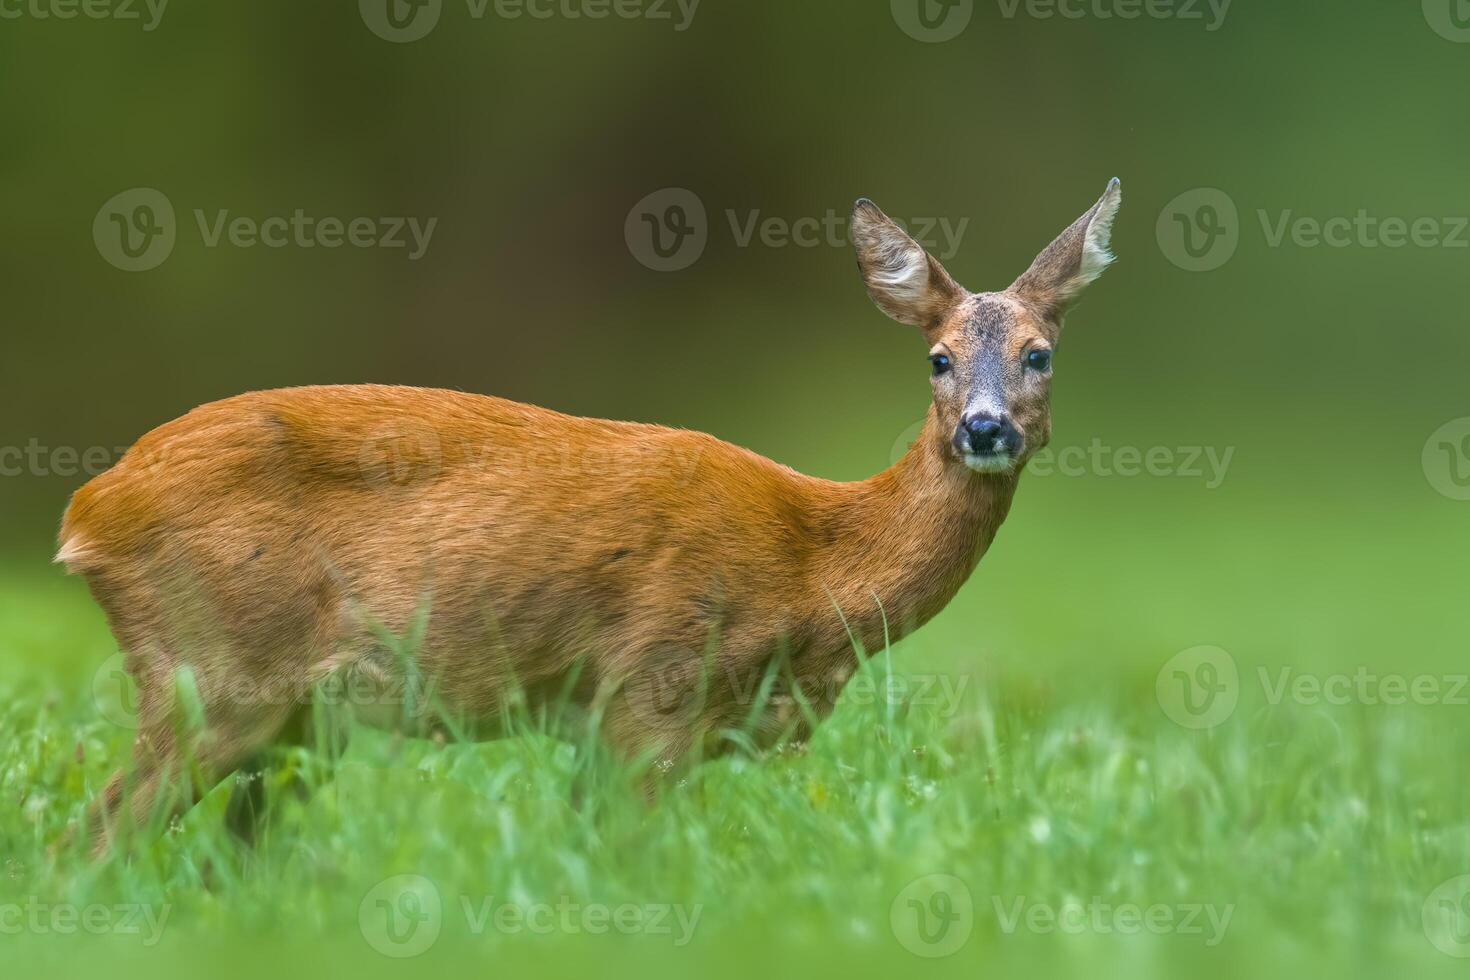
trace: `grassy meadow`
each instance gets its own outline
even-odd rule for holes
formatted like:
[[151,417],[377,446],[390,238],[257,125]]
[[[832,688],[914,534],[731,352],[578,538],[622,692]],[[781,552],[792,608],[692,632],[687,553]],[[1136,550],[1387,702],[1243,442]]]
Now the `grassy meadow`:
[[[1470,704],[1465,559],[1470,550],[1470,281],[1464,97],[1470,45],[1466,0],[1341,4],[1172,0],[494,0],[203,3],[0,1],[0,201],[4,315],[0,338],[0,976],[217,977],[592,976],[1172,976],[1463,975],[1470,950]],[[904,220],[967,289],[1003,289],[1118,176],[1124,190],[1108,270],[1069,317],[1056,354],[1051,455],[1033,461],[995,545],[945,612],[891,650],[878,650],[807,746],[716,760],[646,805],[631,773],[538,732],[479,746],[356,733],[340,760],[302,748],[266,776],[269,790],[300,780],[315,791],[282,807],[252,851],[224,832],[229,784],[127,855],[95,863],[54,843],[127,756],[132,708],[115,645],[83,585],[50,563],[66,497],[143,433],[203,403],[262,388],[368,381],[484,392],[575,414],[697,428],[824,479],[863,479],[892,463],[930,403],[928,343],[874,308],[855,269],[846,218],[860,196]]]
[[[938,620],[890,651],[876,651],[809,745],[713,761],[647,806],[631,773],[537,733],[485,745],[434,744],[360,730],[334,767],[299,749],[268,780],[301,774],[317,792],[276,812],[256,850],[243,849],[223,829],[228,783],[132,857],[94,864],[75,851],[48,856],[48,847],[125,755],[130,732],[111,639],[80,583],[43,568],[5,575],[0,621],[4,641],[0,930],[19,961],[87,960],[141,971],[268,943],[294,969],[321,960],[376,972],[461,964],[745,973],[753,964],[862,972],[923,968],[968,975],[998,968],[1116,972],[1284,968],[1291,963],[1449,975],[1464,947],[1439,903],[1459,901],[1470,860],[1470,793],[1459,773],[1470,749],[1463,671],[1430,611],[1454,600],[1434,593],[1419,543],[1436,533],[1434,506],[1371,556],[1376,576],[1419,576],[1422,607],[1344,609],[1336,597],[1361,574],[1357,543],[1323,538],[1294,560],[1280,554],[1269,578],[1250,573],[1277,530],[1263,515],[1256,538],[1236,525],[1189,540],[1175,507],[1249,506],[1251,475],[1245,467],[1210,492],[1185,480],[1152,494],[1151,534],[1119,525],[1138,517],[1138,484],[1119,478],[1027,477],[1014,517],[970,584]],[[578,809],[568,805],[575,765],[592,765],[597,789]]]

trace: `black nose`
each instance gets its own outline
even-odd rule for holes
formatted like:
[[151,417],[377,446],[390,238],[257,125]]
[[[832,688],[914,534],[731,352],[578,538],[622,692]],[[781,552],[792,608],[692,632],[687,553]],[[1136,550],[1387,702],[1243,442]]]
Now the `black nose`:
[[962,421],[955,440],[959,448],[977,456],[1014,455],[1019,451],[1020,443],[1019,433],[1009,422],[989,415],[966,416]]

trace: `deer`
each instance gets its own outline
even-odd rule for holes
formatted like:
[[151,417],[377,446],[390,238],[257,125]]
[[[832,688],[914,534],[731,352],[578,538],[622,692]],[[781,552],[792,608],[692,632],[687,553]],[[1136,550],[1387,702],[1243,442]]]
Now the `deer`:
[[[251,392],[203,405],[141,437],[115,465],[75,491],[61,523],[57,561],[83,578],[105,617],[139,693],[131,767],[120,768],[91,803],[83,823],[92,853],[105,856],[122,834],[167,810],[175,817],[230,774],[256,772],[275,746],[299,744],[314,688],[346,672],[369,691],[401,690],[412,672],[472,738],[496,737],[497,721],[515,706],[563,703],[622,758],[651,760],[657,773],[721,752],[717,733],[745,724],[758,745],[806,737],[832,707],[863,656],[916,630],[949,604],[994,541],[1028,460],[1049,441],[1052,358],[1067,310],[1113,260],[1109,241],[1122,190],[1115,177],[1099,200],[1052,241],[1008,288],[972,293],[869,199],[856,202],[849,226],[863,283],[879,310],[923,335],[932,399],[917,439],[892,467],[856,483],[814,478],[708,434],[641,423],[582,418],[494,397],[456,391],[380,385],[314,386]],[[365,699],[353,709],[362,722],[421,736],[437,730],[433,712],[409,713]],[[228,808],[231,829],[247,842],[264,807],[259,780],[237,779]],[[179,724],[186,697],[200,718],[193,728]],[[413,634],[411,663],[392,639]]]

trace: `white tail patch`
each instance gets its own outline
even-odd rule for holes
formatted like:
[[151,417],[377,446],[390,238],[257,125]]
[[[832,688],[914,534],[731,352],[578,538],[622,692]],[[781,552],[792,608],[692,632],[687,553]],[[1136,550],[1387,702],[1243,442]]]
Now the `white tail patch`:
[[90,548],[90,544],[79,535],[75,535],[64,542],[53,560],[56,563],[66,566],[68,571],[74,573],[81,571],[95,559],[95,552]]

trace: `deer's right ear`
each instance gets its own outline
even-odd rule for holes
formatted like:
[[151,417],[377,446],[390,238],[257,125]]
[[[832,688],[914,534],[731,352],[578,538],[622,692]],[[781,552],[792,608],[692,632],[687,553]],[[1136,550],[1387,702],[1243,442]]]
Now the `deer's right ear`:
[[964,292],[941,265],[871,201],[861,198],[855,205],[851,223],[852,236],[857,252],[859,267],[870,296],[882,310],[895,320],[928,331],[937,327]]

